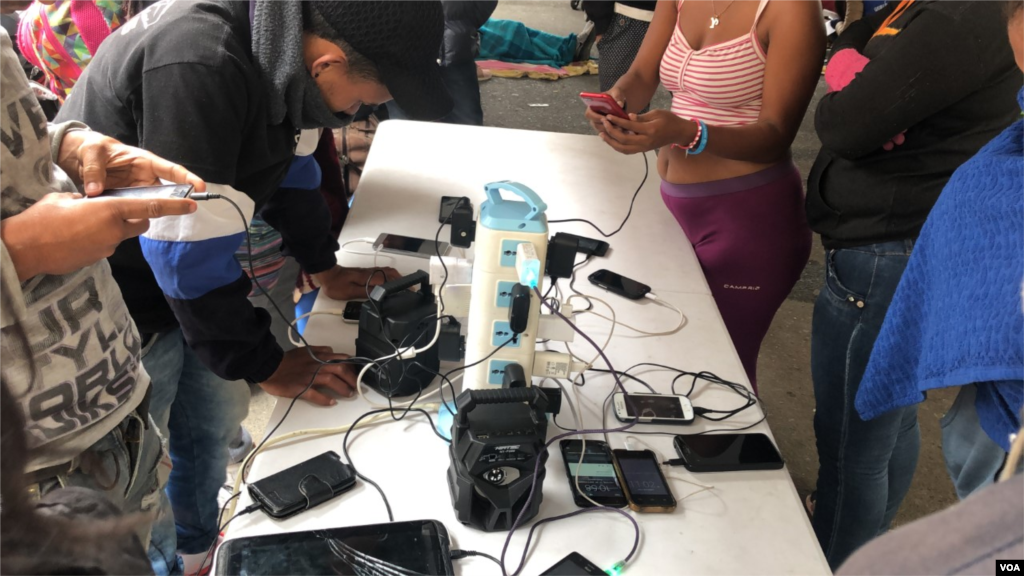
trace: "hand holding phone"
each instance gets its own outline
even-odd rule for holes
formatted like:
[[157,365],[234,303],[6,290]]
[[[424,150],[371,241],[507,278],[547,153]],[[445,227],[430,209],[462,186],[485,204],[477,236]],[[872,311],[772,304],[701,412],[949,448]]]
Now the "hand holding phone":
[[171,185],[145,186],[107,189],[102,192],[101,197],[132,198],[142,198],[146,199],[159,198],[164,198],[181,199],[188,198],[194,190],[193,184],[173,184]]
[[615,99],[613,96],[607,93],[590,93],[584,92],[580,94],[580,98],[587,104],[588,108],[597,114],[602,115],[613,115],[625,119],[629,119],[628,115]]
[[124,240],[138,236],[148,230],[150,218],[189,214],[196,210],[195,202],[185,199],[168,199],[107,198],[89,199],[66,193],[50,193],[25,210],[4,220],[1,236],[11,258],[20,282],[41,274],[61,275],[70,273],[112,255],[116,247]]

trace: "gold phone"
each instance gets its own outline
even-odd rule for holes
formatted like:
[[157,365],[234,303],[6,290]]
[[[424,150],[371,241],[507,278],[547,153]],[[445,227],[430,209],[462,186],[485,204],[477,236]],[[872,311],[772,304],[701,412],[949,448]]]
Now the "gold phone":
[[622,488],[631,509],[638,512],[663,513],[673,512],[676,507],[676,500],[662,472],[656,455],[650,450],[635,451],[616,449],[613,453],[613,462]]

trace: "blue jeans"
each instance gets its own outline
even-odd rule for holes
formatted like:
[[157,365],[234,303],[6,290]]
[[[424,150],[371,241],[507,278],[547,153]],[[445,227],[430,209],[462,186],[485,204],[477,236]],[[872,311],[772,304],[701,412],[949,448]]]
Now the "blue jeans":
[[992,483],[1004,464],[1007,454],[981,427],[975,404],[977,389],[975,385],[962,386],[952,406],[940,421],[942,432],[942,449],[947,469],[959,498],[963,499],[980,489]]
[[819,461],[816,504],[812,524],[830,566],[835,570],[856,549],[887,530],[909,489],[917,463],[920,439],[915,406],[895,410],[869,421],[862,420],[856,412],[854,401],[880,328],[911,253],[913,241],[898,241],[848,249],[826,251],[826,279],[815,304],[812,321],[811,368],[816,404],[814,423]]
[[[483,126],[483,113],[476,64],[474,60],[467,60],[462,62],[456,62],[440,67],[443,82],[454,102],[453,111],[439,121],[444,123]],[[407,119],[407,115],[392,101],[387,104],[389,118],[396,119]]]
[[136,533],[142,546],[149,548],[148,553],[154,572],[159,576],[166,575],[176,564],[173,538],[169,543],[162,535],[161,526],[174,525],[169,500],[162,489],[167,480],[171,464],[166,454],[165,443],[151,417],[142,415],[137,409],[113,429],[86,450],[95,456],[93,467],[86,473],[81,467],[69,474],[62,474],[38,484],[40,497],[64,486],[84,487],[100,492],[126,515],[156,513],[153,524],[137,523]]
[[151,378],[153,387],[151,413],[157,425],[168,437],[173,467],[166,489],[173,509],[178,552],[192,554],[207,551],[218,537],[217,519],[219,512],[217,496],[226,479],[226,469],[229,458],[228,447],[248,412],[250,393],[247,385],[243,381],[227,382],[209,371],[185,342],[180,329],[158,335],[143,357],[143,364]]

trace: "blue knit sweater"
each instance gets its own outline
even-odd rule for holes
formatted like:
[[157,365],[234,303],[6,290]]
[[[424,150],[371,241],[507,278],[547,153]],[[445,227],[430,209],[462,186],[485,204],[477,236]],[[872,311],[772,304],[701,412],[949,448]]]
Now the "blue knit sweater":
[[[976,406],[983,429],[996,443],[1009,450],[1009,436],[1019,429],[1024,396],[1024,318],[1021,289],[1024,278],[1024,120],[1018,120],[954,173],[928,217],[887,314],[857,396],[855,406],[863,419],[871,419],[888,411],[922,401],[926,390],[979,383]],[[1024,89],[1017,96],[1024,109]]]

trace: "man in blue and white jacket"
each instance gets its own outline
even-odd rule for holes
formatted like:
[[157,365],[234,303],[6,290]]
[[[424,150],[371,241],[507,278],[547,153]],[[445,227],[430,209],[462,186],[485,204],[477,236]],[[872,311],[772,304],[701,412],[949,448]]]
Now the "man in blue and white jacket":
[[[248,388],[240,380],[259,384],[270,394],[294,398],[315,378],[315,384],[349,396],[355,376],[344,364],[320,366],[304,348],[284,353],[270,333],[270,315],[247,301],[251,285],[234,256],[250,217],[257,211],[282,233],[284,243],[306,272],[316,275],[330,298],[359,298],[372,270],[340,268],[335,261],[336,241],[329,233],[330,218],[323,200],[315,190],[278,189],[293,160],[298,130],[342,127],[362,105],[376,105],[394,99],[415,119],[434,120],[447,114],[453,105],[442,83],[436,59],[443,35],[443,15],[439,2],[356,2],[317,0],[303,2],[203,0],[189,3],[163,0],[134,17],[102,44],[60,113],[61,120],[80,120],[103,132],[185,166],[208,182],[208,191],[233,200],[244,212],[244,223],[231,204],[222,200],[203,202],[195,215],[159,221],[140,242],[125,242],[110,260],[112,270],[147,346],[142,362],[153,377],[153,418],[169,428],[174,469],[168,487],[175,514],[179,551],[184,555],[204,554],[217,537],[217,491],[223,483],[228,444],[248,410]],[[311,388],[308,398],[324,404],[334,401]],[[322,361],[344,357],[324,351],[316,352]]]

